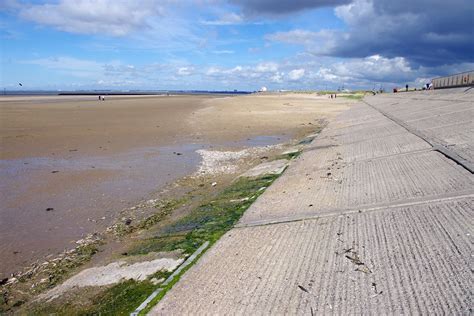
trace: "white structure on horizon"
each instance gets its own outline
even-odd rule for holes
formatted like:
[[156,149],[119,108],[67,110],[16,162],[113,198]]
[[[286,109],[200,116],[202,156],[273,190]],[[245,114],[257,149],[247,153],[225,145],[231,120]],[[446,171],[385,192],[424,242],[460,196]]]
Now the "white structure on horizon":
[[267,91],[267,87],[263,86],[262,86],[259,91],[260,92],[266,92]]

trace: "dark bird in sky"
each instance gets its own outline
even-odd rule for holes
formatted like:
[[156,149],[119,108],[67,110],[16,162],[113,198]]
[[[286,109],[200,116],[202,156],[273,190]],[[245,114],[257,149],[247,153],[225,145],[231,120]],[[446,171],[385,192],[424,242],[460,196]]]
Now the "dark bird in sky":
[[20,86],[23,86],[22,83],[19,83]]

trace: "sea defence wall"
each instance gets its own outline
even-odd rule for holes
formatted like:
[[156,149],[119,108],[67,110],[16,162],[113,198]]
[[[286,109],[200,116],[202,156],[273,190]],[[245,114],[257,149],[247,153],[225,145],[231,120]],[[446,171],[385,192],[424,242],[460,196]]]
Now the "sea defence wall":
[[474,213],[474,174],[471,167],[474,160],[474,131],[472,127],[474,89],[456,88],[369,96],[352,106],[329,123],[299,157],[292,161],[282,176],[272,183],[244,214],[237,225],[212,246],[151,311],[150,315],[231,314],[253,315],[400,314],[472,314],[472,232]]
[[474,86],[474,69],[473,71],[469,71],[451,75],[432,79],[432,84],[435,89],[450,88],[468,86]]

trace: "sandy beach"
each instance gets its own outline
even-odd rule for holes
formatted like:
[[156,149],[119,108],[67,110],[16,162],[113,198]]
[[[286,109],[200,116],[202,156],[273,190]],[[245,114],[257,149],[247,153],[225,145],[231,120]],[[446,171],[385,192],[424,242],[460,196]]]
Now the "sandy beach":
[[132,206],[166,185],[197,171],[202,158],[197,151],[201,149],[226,150],[239,150],[250,147],[259,147],[287,142],[312,130],[323,120],[333,117],[350,104],[348,100],[333,100],[308,94],[269,94],[238,96],[187,95],[173,96],[113,96],[100,103],[95,96],[0,97],[0,133],[1,137],[0,186],[2,201],[0,223],[0,277],[4,277],[40,258],[75,246],[75,241],[92,232],[101,231],[111,224],[120,210]]

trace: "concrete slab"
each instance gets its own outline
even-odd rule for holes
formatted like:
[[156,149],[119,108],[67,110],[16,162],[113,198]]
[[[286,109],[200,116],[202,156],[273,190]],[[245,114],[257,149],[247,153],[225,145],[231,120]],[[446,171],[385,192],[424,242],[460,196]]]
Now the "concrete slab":
[[473,265],[471,260],[473,216],[472,199],[382,211],[360,213],[306,221],[233,230],[224,236],[181,280],[153,310],[152,315],[212,314],[265,315],[301,314],[469,314],[472,303]]
[[377,125],[366,125],[354,127],[349,127],[342,129],[333,130],[330,132],[325,133],[321,133],[321,138],[331,138],[338,141],[342,144],[361,141],[376,138],[380,138],[393,135],[405,133],[407,131],[400,126],[394,123],[388,122],[384,122],[383,124]]
[[255,221],[285,219],[292,216],[312,216],[334,210],[355,207],[365,207],[373,204],[388,203],[399,203],[422,197],[434,197],[441,194],[474,191],[474,176],[466,170],[459,168],[457,164],[447,159],[439,153],[431,151],[405,154],[380,158],[347,164],[334,159],[334,165],[327,168],[315,168],[312,163],[312,156],[318,153],[310,152],[303,154],[301,162],[288,170],[284,177],[277,180],[245,213],[240,222],[242,224],[249,224]]
[[[452,151],[472,164],[474,161],[474,150],[471,144],[474,137],[474,89],[454,90],[450,89],[443,91],[438,91],[434,94],[420,93],[393,94],[388,97],[383,97],[379,96],[366,99],[366,102],[372,106],[405,123],[410,128],[421,132],[431,140],[448,148]],[[387,98],[395,101],[392,103],[387,103]],[[439,99],[441,95],[443,99]]]

